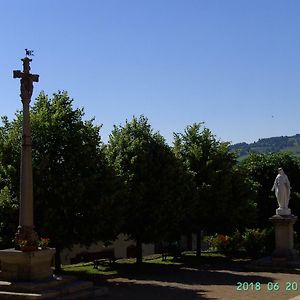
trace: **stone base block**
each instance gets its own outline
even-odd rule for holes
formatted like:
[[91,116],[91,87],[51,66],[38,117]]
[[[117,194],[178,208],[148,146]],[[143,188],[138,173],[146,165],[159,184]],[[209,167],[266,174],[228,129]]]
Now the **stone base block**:
[[276,262],[281,260],[284,261],[283,258],[286,260],[295,260],[298,256],[298,251],[294,249],[284,249],[278,248],[280,249],[275,249],[272,254],[272,259],[275,263]]
[[284,208],[277,208],[276,210],[276,214],[278,215],[287,216],[291,215],[291,209],[287,208],[286,209]]
[[76,300],[98,299],[101,296],[106,295],[108,292],[107,288],[103,287],[96,288],[95,290],[92,282],[77,280],[72,276],[57,276],[53,275],[52,278],[46,280],[32,281],[27,282],[25,281],[19,282],[9,281],[0,281],[0,300],[41,300],[43,299]]
[[36,251],[24,252],[14,249],[10,249],[0,250],[0,263],[1,265],[0,280],[17,281],[24,281],[43,280],[52,277],[53,272],[51,266],[54,254],[55,254],[55,249],[50,248]]
[[293,225],[297,220],[297,216],[291,215],[277,215],[277,214],[270,218],[270,221],[274,224],[275,230],[275,249],[272,255],[275,259],[282,258],[282,259],[291,260],[297,258],[298,252],[294,248],[294,234]]

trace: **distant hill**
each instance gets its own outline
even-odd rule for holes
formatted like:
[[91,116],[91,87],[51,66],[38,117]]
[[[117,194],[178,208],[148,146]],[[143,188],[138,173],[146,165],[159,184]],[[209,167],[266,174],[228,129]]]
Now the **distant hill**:
[[282,136],[278,137],[264,138],[260,139],[256,142],[248,144],[244,142],[245,143],[238,143],[230,146],[231,151],[238,151],[239,159],[249,155],[250,152],[259,152],[264,153],[275,152],[288,151],[293,153],[300,158],[300,134],[297,134],[293,136]]

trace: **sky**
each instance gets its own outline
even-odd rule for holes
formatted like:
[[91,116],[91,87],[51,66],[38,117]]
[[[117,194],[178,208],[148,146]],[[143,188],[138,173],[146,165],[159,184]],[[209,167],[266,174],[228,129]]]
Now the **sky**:
[[0,63],[0,116],[6,115],[12,120],[16,111],[22,109],[19,94],[19,80],[12,77],[13,70],[23,69],[21,60],[25,55],[25,48],[35,50],[30,72],[40,75],[40,81],[34,84],[33,100],[42,90],[50,96],[59,90],[66,90],[74,101],[74,108],[84,107],[86,119],[95,117],[95,125],[103,124],[101,131],[102,140],[106,143],[114,125],[123,124],[134,116],[145,115],[155,131],[159,131],[171,145],[174,132],[183,132],[187,125],[202,121],[220,140],[234,143],[255,141],[262,138],[300,133],[299,115],[300,109],[300,1],[296,0],[90,0],[86,1],[72,0],[25,0],[0,1],[0,26],[1,30]]

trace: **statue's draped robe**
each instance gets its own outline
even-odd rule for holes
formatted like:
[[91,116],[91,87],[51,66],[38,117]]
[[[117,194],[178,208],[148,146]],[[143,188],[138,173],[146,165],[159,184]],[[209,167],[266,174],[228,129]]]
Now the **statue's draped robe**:
[[273,188],[275,189],[275,194],[278,202],[279,208],[287,209],[288,207],[290,196],[290,183],[288,177],[284,174],[278,174],[275,180]]

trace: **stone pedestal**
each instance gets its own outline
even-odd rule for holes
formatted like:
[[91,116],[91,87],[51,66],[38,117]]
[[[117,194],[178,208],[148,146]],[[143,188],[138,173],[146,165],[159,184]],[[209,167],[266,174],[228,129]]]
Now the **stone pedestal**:
[[21,251],[13,249],[0,250],[0,263],[1,265],[0,280],[15,281],[25,281],[42,280],[47,279],[51,277],[53,273],[51,266],[53,257],[55,253],[55,249],[49,248],[41,250],[26,252]]
[[279,215],[277,214],[268,219],[274,224],[275,230],[275,249],[272,254],[272,258],[277,259],[279,258],[287,260],[292,260],[297,257],[298,253],[294,248],[294,233],[293,226],[297,220],[298,217],[293,215]]
[[279,215],[283,216],[287,216],[291,215],[291,209],[287,208],[277,208],[276,210],[276,214]]

